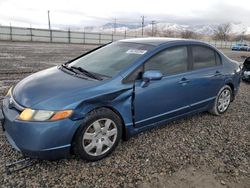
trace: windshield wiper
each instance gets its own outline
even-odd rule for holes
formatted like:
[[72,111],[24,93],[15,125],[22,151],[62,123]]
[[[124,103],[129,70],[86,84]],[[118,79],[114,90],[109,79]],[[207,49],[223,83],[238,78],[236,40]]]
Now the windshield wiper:
[[62,64],[61,67],[66,69],[74,73],[75,74],[77,74],[77,72],[76,72],[71,68],[66,65],[67,64]]
[[81,67],[69,66],[71,67],[66,67],[68,68],[77,70],[82,73],[88,76],[89,77],[93,78],[97,80],[103,80],[101,77],[94,73],[90,72],[86,70]]
[[[67,64],[63,64],[60,66],[76,74],[80,73],[79,72],[83,73],[83,74],[88,76],[89,77],[93,78],[97,80],[103,80],[101,77],[82,68],[81,67],[69,66]],[[78,71],[75,71],[76,70]]]

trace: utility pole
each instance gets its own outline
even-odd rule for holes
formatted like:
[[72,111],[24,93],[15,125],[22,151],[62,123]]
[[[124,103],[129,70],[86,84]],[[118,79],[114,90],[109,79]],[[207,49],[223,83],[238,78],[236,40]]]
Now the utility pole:
[[10,21],[10,38],[12,42],[12,37],[13,39],[12,34],[12,26]]
[[32,42],[33,40],[32,34],[33,36],[32,31],[32,25],[30,23],[30,37]]
[[156,21],[152,21],[151,24],[151,28],[152,26],[151,31],[151,35],[154,36],[154,24],[156,24]]
[[48,26],[49,30],[51,30],[50,17],[50,11],[48,9]]
[[116,24],[117,21],[115,17],[114,22],[114,34],[116,34],[116,29],[117,25],[116,27],[117,23]]
[[50,19],[50,11],[48,9],[48,24],[50,35],[50,41],[51,43],[53,39],[52,38],[52,33]]
[[243,43],[244,39],[244,35],[246,31],[246,30],[242,32],[241,35],[241,43]]
[[140,18],[142,18],[142,25],[141,23],[142,31],[142,37],[144,33],[144,22],[145,16],[144,15]]

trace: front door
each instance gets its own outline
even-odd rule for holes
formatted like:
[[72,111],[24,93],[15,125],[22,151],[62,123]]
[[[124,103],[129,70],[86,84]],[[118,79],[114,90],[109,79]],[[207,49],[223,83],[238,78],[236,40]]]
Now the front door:
[[183,114],[189,110],[189,102],[188,97],[190,92],[189,85],[189,81],[186,77],[186,74],[188,74],[188,64],[189,60],[188,55],[188,50],[186,46],[176,47],[167,49],[157,54],[148,60],[144,65],[144,72],[150,70],[159,70],[163,74],[163,78],[160,80],[151,81],[146,87],[141,87],[142,81],[137,81],[135,85],[135,97],[134,102],[135,122],[135,126],[138,127],[144,126],[177,116]]

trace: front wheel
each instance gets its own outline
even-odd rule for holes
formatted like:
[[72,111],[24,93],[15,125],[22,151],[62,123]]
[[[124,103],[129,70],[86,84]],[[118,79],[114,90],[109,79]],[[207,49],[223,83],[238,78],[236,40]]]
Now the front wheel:
[[228,108],[230,105],[232,98],[232,91],[230,87],[230,86],[227,85],[223,87],[219,92],[214,103],[213,107],[209,112],[213,114],[218,116],[226,112]]
[[79,157],[85,160],[94,161],[99,160],[105,157],[113,151],[118,144],[121,138],[122,132],[122,126],[120,118],[114,112],[110,110],[105,108],[101,108],[93,111],[86,117],[83,123],[78,130],[75,136],[73,145],[74,153]]

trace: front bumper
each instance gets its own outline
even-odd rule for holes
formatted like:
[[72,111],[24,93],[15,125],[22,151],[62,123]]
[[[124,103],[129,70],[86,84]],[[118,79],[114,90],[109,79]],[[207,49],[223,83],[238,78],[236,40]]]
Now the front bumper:
[[26,156],[33,158],[52,160],[68,157],[70,155],[71,145],[72,140],[75,133],[80,124],[80,121],[74,121],[67,119],[51,122],[29,122],[17,120],[18,115],[19,116],[20,112],[14,108],[8,108],[8,98],[3,99],[3,108],[0,112],[2,112],[2,118],[0,117],[2,126],[5,134],[8,141],[15,149],[20,151]]
[[250,81],[250,71],[244,71],[242,77],[243,80]]
[[240,48],[234,47],[232,47],[232,50],[240,51]]

